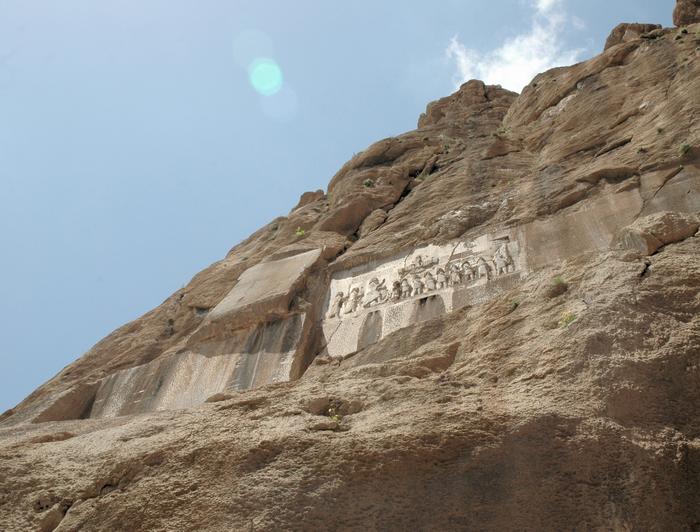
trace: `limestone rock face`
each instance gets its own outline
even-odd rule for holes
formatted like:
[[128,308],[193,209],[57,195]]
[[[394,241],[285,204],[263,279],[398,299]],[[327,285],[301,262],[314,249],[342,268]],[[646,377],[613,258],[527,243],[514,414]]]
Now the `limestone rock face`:
[[615,29],[604,52],[588,61],[539,74],[520,95],[472,80],[453,94],[428,105],[415,130],[376,143],[354,156],[331,179],[327,191],[306,192],[288,215],[272,220],[152,311],[111,334],[0,418],[0,530],[693,530],[700,521],[700,124],[700,66],[693,32],[625,24]]
[[667,244],[684,240],[694,235],[700,226],[697,216],[673,212],[662,212],[639,218],[632,224],[624,228],[616,235],[613,246],[637,252],[645,256],[654,254],[658,249]]
[[605,50],[618,44],[639,38],[644,35],[655,30],[660,30],[663,26],[654,24],[622,23],[615,27],[607,39],[605,45]]
[[677,26],[681,26],[700,23],[700,0],[677,0],[673,15],[673,23]]

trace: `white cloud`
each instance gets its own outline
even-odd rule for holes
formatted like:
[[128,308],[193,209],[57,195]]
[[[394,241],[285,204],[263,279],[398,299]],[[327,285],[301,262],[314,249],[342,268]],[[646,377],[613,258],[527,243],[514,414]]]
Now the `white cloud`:
[[505,40],[502,45],[495,49],[484,53],[468,48],[455,35],[450,41],[445,51],[446,57],[453,62],[456,69],[455,82],[457,87],[469,79],[480,79],[489,84],[498,84],[510,90],[519,91],[530,82],[535,75],[556,66],[572,64],[577,61],[582,51],[578,49],[566,49],[563,42],[563,34],[571,19],[563,9],[562,0],[535,0],[531,3],[533,13],[529,29],[525,32]]
[[546,13],[551,10],[555,7],[561,4],[561,0],[536,0],[535,6],[538,13],[542,14]]

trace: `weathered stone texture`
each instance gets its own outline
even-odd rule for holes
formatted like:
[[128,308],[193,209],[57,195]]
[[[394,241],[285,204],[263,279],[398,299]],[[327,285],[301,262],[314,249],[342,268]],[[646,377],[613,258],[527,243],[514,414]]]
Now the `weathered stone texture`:
[[700,0],[677,0],[673,15],[673,23],[677,26],[683,26],[691,24],[700,23]]
[[663,26],[654,24],[625,23],[621,23],[612,30],[605,43],[605,50],[618,44],[632,40],[639,39],[641,36],[646,34],[655,30],[660,30]]
[[[0,418],[0,530],[693,530],[700,521],[700,178],[700,69],[695,32],[625,25],[616,28],[604,52],[586,62],[541,73],[519,95],[475,80],[427,107],[415,131],[380,141],[353,157],[332,178],[327,192],[305,193],[291,213],[264,226],[148,314],[120,328]],[[387,291],[406,277],[414,284],[404,294]],[[678,2],[677,13],[692,13],[697,2]],[[447,285],[440,284],[438,267],[455,273]]]

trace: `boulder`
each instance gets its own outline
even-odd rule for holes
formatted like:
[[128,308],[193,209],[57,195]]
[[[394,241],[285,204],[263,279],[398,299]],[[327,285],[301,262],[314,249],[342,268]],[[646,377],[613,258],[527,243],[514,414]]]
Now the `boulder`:
[[606,50],[609,48],[618,44],[640,38],[642,35],[655,30],[661,29],[662,25],[652,24],[628,23],[621,23],[615,27],[607,38],[604,49]]
[[700,22],[700,0],[677,0],[676,6],[673,13],[673,23],[678,27]]
[[301,195],[299,200],[296,206],[292,210],[292,212],[301,208],[309,204],[313,203],[322,199],[325,197],[325,193],[321,189],[314,191],[309,191],[305,192]]
[[649,215],[638,219],[633,223],[621,229],[616,235],[613,241],[613,247],[647,256],[654,254],[660,248],[665,245],[683,240],[694,235],[700,226],[697,216],[682,213],[666,211]]

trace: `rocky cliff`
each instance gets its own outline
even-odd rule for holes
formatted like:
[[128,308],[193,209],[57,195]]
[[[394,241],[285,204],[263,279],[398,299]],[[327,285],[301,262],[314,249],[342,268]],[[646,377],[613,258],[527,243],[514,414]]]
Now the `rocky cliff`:
[[414,131],[376,143],[347,162],[331,180],[327,191],[306,192],[289,215],[273,220],[146,315],[117,330],[0,418],[0,530],[325,530],[411,529],[428,530],[696,530],[700,525],[700,131],[700,16],[693,1],[678,1],[675,29],[643,24],[618,25],[599,57],[538,75],[520,95],[472,80],[452,95],[429,105]]

